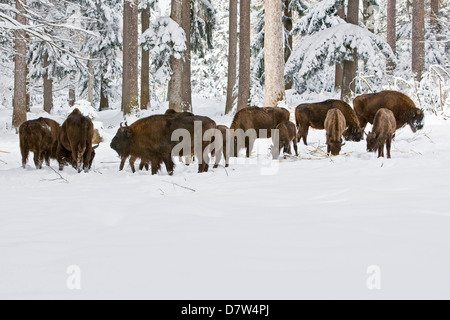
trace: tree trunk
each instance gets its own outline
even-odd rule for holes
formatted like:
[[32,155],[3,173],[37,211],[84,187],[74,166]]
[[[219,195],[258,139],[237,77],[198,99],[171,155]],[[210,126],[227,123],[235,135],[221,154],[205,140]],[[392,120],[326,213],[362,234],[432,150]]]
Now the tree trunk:
[[[169,82],[168,89],[168,94],[169,108],[177,111],[178,112],[182,111],[182,83],[183,63],[183,59],[177,59],[173,56],[170,56],[170,65],[172,70],[172,74]],[[181,27],[182,0],[172,0],[171,5],[171,19],[178,23]]]
[[236,67],[237,59],[237,18],[238,0],[230,0],[229,7],[229,39],[228,70],[228,74],[227,93],[225,115],[231,112],[236,97],[234,96],[233,92],[236,82],[237,71]]
[[425,62],[424,61],[425,52],[424,33],[424,0],[413,0],[413,6],[412,29],[412,71],[417,81],[421,80]]
[[277,0],[265,0],[265,32],[264,43],[265,93],[264,107],[276,107],[280,101],[285,100],[284,67],[283,34],[283,26],[282,19],[283,11],[281,1]]
[[[14,88],[13,111],[13,115],[12,124],[17,130],[23,122],[27,121],[27,109],[26,111],[27,89],[26,85],[27,77],[27,70],[26,55],[27,51],[26,36],[24,30],[17,30],[14,32],[15,40],[15,54],[14,61],[15,65],[14,78]],[[22,4],[26,5],[26,0],[16,1],[16,9],[25,15],[25,11]],[[21,24],[25,25],[27,22],[26,18],[22,15],[16,14],[16,20]]]
[[[344,60],[343,71],[343,81],[341,93],[341,100],[348,101],[351,99],[352,92],[355,92],[356,84],[354,80],[356,77],[357,67],[358,69],[357,51],[355,48],[353,51],[353,60]],[[347,13],[347,22],[353,24],[358,25],[359,17],[359,0],[349,0],[348,4]]]
[[[284,12],[285,20],[286,18],[284,25],[285,29],[289,32],[292,31],[293,25],[292,17],[292,13],[289,11],[289,7],[291,0],[284,0],[285,4],[285,8]],[[286,63],[289,59],[292,51],[293,45],[293,38],[291,34],[289,34],[288,37],[288,45],[285,49],[285,61]],[[290,82],[286,83],[285,87],[286,91],[292,89],[293,83],[292,79]]]
[[249,102],[250,94],[250,35],[251,31],[250,20],[250,0],[240,0],[240,23],[239,46],[239,72],[238,95],[238,103],[237,107],[238,111],[248,106]]
[[93,67],[94,69],[93,62],[92,58],[93,60],[92,54],[88,63],[88,73],[89,71],[88,80],[88,101],[89,101],[91,105],[93,105],[94,87],[94,78],[93,71],[94,73]]
[[[31,98],[29,90],[30,80],[28,76],[29,72],[28,64],[26,64],[26,72],[27,76],[26,87],[27,92],[26,95],[26,111],[29,112],[31,111]],[[26,41],[27,43],[26,52],[30,51],[29,50],[29,43],[30,39],[29,34],[25,34]]]
[[[335,66],[335,90],[337,91],[341,90],[342,86],[343,78],[343,71],[342,67],[340,63],[337,63]],[[337,14],[340,18],[345,19],[345,8],[344,6],[339,9],[338,8]]]
[[48,54],[47,51],[44,55],[43,60],[43,65],[46,70],[45,71],[43,78],[43,91],[44,109],[47,113],[51,113],[51,112],[53,108],[53,80],[50,78],[48,68],[50,64],[48,60]]
[[184,57],[182,77],[182,111],[192,111],[192,104],[191,81],[191,46],[190,42],[191,36],[190,37],[191,19],[191,0],[182,0],[182,27],[186,35],[186,49]]
[[[149,51],[144,49],[144,47],[141,47],[141,94],[140,101],[141,109],[144,110],[148,109],[150,106],[150,68]],[[142,11],[141,15],[141,19],[142,33],[149,29],[150,23],[150,7],[148,7]]]
[[439,0],[431,0],[431,15],[430,20],[431,18],[431,24],[435,30],[436,33],[440,33],[439,26],[439,20],[438,22],[439,14]]
[[76,83],[76,74],[72,74],[70,78],[71,79],[71,83],[69,87],[69,104],[72,108],[75,104],[76,100],[75,81]]
[[130,114],[134,108],[139,107],[139,97],[138,74],[138,0],[124,0],[123,44],[123,73],[122,96],[122,108],[124,115]]
[[[396,51],[396,0],[388,0],[387,7],[387,42],[390,46],[394,53],[395,55]],[[388,73],[392,73],[395,67],[393,62],[389,60],[387,63],[387,71]]]
[[363,21],[364,25],[368,28],[368,30],[374,33],[375,29],[373,28],[375,27],[374,22],[374,18],[373,14],[374,14],[372,5],[368,2],[370,1],[362,1],[363,3]]
[[105,89],[105,85],[104,80],[102,75],[100,83],[100,101],[99,110],[101,111],[109,109],[109,100],[106,94]]

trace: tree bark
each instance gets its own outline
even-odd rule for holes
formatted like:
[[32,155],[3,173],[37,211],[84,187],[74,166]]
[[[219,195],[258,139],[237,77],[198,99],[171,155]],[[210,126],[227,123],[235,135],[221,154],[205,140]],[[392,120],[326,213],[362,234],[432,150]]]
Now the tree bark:
[[51,112],[53,108],[53,81],[50,77],[48,69],[50,62],[48,59],[48,54],[47,51],[44,55],[43,60],[43,65],[46,70],[45,71],[43,78],[43,91],[44,109],[47,113],[51,113]]
[[[182,84],[183,62],[182,58],[178,59],[171,55],[170,60],[170,65],[172,70],[172,74],[169,82],[168,89],[168,94],[169,108],[177,111],[178,112],[182,111]],[[181,24],[182,0],[172,0],[171,5],[171,19],[178,23],[181,27]]]
[[88,62],[88,73],[89,71],[88,80],[88,101],[89,101],[91,105],[93,105],[94,87],[94,77],[93,72],[94,72],[93,68],[94,68],[93,62],[92,58],[93,60],[92,54],[90,55],[90,59]]
[[134,108],[139,107],[139,97],[138,74],[138,0],[124,0],[123,47],[123,73],[122,96],[122,108],[124,115],[130,114]]
[[[150,62],[149,51],[144,49],[144,47],[141,47],[141,90],[140,105],[142,110],[147,110],[150,106]],[[142,33],[149,29],[150,23],[150,7],[148,7],[142,11],[141,15],[141,19]]]
[[[340,63],[337,63],[335,66],[335,89],[336,91],[341,90],[342,86],[343,78],[343,71],[342,67]],[[345,8],[344,6],[339,9],[338,8],[337,14],[340,18],[345,19]]]
[[[358,69],[357,51],[355,48],[353,51],[353,60],[344,60],[343,71],[343,81],[341,93],[341,100],[348,101],[350,100],[352,92],[355,92],[356,84],[354,80],[356,77],[357,67]],[[359,17],[359,0],[349,0],[348,4],[347,13],[347,22],[353,24],[358,25]]]
[[439,32],[439,24],[438,20],[439,16],[439,0],[431,0],[431,24],[435,29],[438,34]]
[[[396,51],[396,0],[388,0],[387,7],[387,42],[390,46],[395,55]],[[388,73],[392,73],[395,67],[394,63],[392,61],[388,60],[387,65],[387,71]]]
[[[286,20],[285,21],[284,25],[285,29],[289,32],[292,31],[293,25],[292,17],[292,13],[289,11],[289,7],[291,0],[284,0],[285,4],[285,8],[284,15]],[[288,47],[285,48],[285,64],[289,59],[292,51],[293,45],[293,37],[290,33],[288,36]],[[292,89],[293,84],[293,80],[285,84],[285,89],[288,90]]]
[[190,44],[191,37],[190,33],[191,23],[191,0],[182,0],[182,27],[186,35],[186,49],[184,57],[182,77],[182,111],[192,111],[192,104],[191,81],[191,42]]
[[237,59],[237,18],[238,0],[230,0],[229,5],[229,37],[228,70],[228,74],[227,93],[225,113],[226,114],[230,113],[233,107],[234,102],[236,97],[234,96],[233,92],[236,82],[237,71],[236,67]]
[[[12,123],[15,128],[18,129],[22,123],[27,120],[27,89],[26,85],[27,77],[27,70],[26,55],[27,51],[26,34],[23,30],[17,30],[14,32],[15,40],[15,54],[14,61],[15,65],[14,78],[14,88],[13,111],[13,116]],[[22,4],[22,3],[26,5],[26,0],[22,0],[22,2],[16,0],[16,9],[21,13],[26,14]],[[24,25],[27,23],[27,19],[23,15],[16,14],[15,20]]]
[[425,61],[424,56],[425,58],[424,27],[424,0],[413,0],[413,6],[412,29],[412,71],[417,81],[421,80],[424,69]]
[[285,100],[284,64],[283,37],[283,31],[282,14],[283,16],[282,2],[278,0],[265,0],[265,32],[264,45],[265,91],[265,96],[264,107],[276,107],[280,101]]
[[248,106],[249,102],[250,94],[250,34],[251,30],[250,21],[250,0],[240,0],[240,23],[239,46],[239,72],[238,95],[238,103],[237,107],[238,111]]
[[100,101],[99,110],[101,111],[109,109],[109,100],[107,95],[106,94],[105,89],[105,85],[104,80],[102,75],[100,83]]
[[71,76],[71,83],[69,87],[69,104],[72,108],[75,105],[76,99],[75,83],[76,75],[74,74],[72,75]]

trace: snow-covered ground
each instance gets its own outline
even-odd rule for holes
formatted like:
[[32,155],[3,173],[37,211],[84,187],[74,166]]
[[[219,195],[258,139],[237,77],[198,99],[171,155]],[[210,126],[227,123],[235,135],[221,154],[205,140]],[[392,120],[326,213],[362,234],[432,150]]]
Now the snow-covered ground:
[[[122,172],[118,172],[119,160],[109,144],[122,118],[119,111],[100,112],[97,120],[103,123],[105,141],[98,149],[93,171],[80,174],[67,167],[59,177],[56,163],[37,172],[31,163],[27,169],[21,168],[18,135],[4,127],[11,122],[11,109],[0,108],[0,150],[11,153],[0,153],[0,298],[59,298],[238,299],[358,298],[363,299],[400,298],[450,298],[450,209],[448,204],[450,185],[450,122],[429,116],[424,129],[415,135],[407,127],[397,132],[391,160],[379,159],[365,151],[365,142],[347,142],[341,156],[329,158],[314,150],[325,141],[325,132],[312,130],[309,136],[310,146],[299,145],[300,158],[257,164],[256,154],[251,163],[235,164],[228,168],[220,167],[198,175],[195,166],[178,165],[172,178],[163,170],[157,177],[145,172],[131,173],[129,166]],[[230,124],[232,118],[221,115],[224,101],[196,99],[196,113],[210,116],[220,124]],[[31,117],[44,116],[35,109]],[[59,114],[52,117],[62,122],[63,116]],[[78,284],[81,290],[69,290]]]

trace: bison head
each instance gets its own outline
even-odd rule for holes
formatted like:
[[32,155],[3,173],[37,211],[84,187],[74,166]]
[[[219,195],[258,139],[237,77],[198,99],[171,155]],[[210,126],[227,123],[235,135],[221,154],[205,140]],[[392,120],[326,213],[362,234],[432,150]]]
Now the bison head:
[[121,156],[125,154],[127,149],[129,148],[133,134],[131,129],[128,125],[122,126],[122,124],[121,124],[119,129],[115,136],[112,140],[110,147],[117,152],[119,156]]
[[369,133],[367,136],[367,151],[370,152],[375,152],[378,150],[377,135],[378,134],[374,133],[369,132]]
[[419,130],[423,129],[424,125],[424,113],[422,110],[418,109],[413,109],[412,111],[410,123],[409,122],[412,131],[415,132],[418,130]]
[[353,141],[357,142],[361,141],[363,137],[363,133],[362,129],[358,126],[354,127],[349,127],[344,131],[343,136],[346,141]]
[[328,152],[332,154],[330,155],[336,156],[340,154],[341,149],[344,144],[340,141],[330,141],[328,144]]

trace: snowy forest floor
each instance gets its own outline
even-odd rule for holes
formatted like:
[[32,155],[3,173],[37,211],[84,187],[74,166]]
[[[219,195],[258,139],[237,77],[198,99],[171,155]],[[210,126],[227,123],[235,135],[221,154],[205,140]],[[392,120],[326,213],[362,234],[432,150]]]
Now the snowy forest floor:
[[[399,130],[393,145],[392,159],[377,159],[375,154],[367,154],[365,142],[347,142],[342,151],[345,155],[328,158],[312,151],[325,142],[325,131],[310,130],[309,147],[299,143],[300,158],[269,162],[269,167],[252,164],[234,164],[225,170],[223,166],[203,174],[196,174],[196,166],[177,165],[174,176],[169,177],[164,169],[157,177],[145,172],[131,173],[129,166],[122,172],[118,172],[119,160],[109,144],[122,118],[119,111],[99,112],[106,141],[99,146],[92,172],[79,174],[68,167],[58,176],[56,162],[52,162],[52,168],[35,169],[31,157],[27,169],[21,168],[18,136],[3,126],[11,121],[11,109],[0,108],[0,149],[11,153],[0,153],[0,298],[50,299],[115,298],[168,299],[258,299],[355,298],[359,299],[406,298],[450,298],[450,212],[448,200],[450,187],[450,122],[428,116],[423,130],[414,135],[409,127]],[[221,116],[224,101],[195,99],[194,113],[211,116],[219,124],[230,124],[232,117]],[[81,290],[69,290],[66,284],[70,265],[80,267]],[[371,266],[380,267],[381,290],[369,290],[367,283]],[[34,108],[30,119],[45,115]],[[264,150],[252,158],[264,158]],[[62,123],[63,117],[55,115],[54,119]]]

